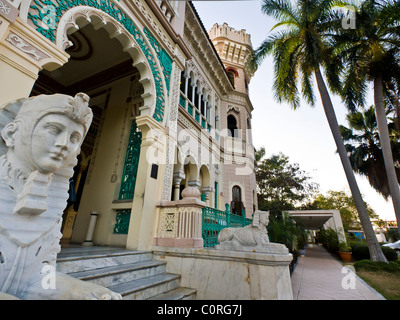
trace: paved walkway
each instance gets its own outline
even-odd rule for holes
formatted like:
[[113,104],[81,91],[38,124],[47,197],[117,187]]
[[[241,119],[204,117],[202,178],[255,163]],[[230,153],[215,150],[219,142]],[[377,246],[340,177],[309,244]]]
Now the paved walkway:
[[293,300],[380,300],[384,299],[383,297],[353,273],[350,273],[347,268],[343,269],[343,265],[321,246],[317,245],[311,245],[307,247],[305,256],[301,257],[292,276]]

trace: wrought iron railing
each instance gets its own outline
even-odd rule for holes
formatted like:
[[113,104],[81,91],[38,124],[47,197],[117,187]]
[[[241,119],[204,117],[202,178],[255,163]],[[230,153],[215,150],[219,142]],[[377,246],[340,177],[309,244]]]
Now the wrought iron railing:
[[131,214],[131,209],[117,209],[116,218],[116,222],[114,226],[113,233],[116,234],[128,234],[129,225]]
[[241,216],[235,214],[231,214],[229,210],[229,206],[230,205],[226,204],[226,210],[224,211],[216,209],[209,207],[204,207],[202,211],[203,215],[202,228],[202,235],[204,242],[204,247],[213,247],[218,244],[219,244],[218,239],[219,232],[223,229],[229,227],[243,227],[249,224],[251,224],[252,220],[245,217],[244,210]]

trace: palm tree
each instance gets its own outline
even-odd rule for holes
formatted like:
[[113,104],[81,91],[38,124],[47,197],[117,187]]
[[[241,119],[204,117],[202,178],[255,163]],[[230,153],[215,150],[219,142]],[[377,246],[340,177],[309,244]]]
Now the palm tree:
[[395,83],[399,83],[400,65],[400,2],[396,0],[366,0],[359,7],[354,6],[357,27],[353,29],[341,29],[333,36],[335,48],[345,65],[343,98],[351,112],[364,105],[368,80],[373,82],[375,111],[381,145],[390,194],[392,199],[397,221],[400,222],[400,192],[391,148],[384,101],[384,92],[388,92],[388,88]]
[[[366,237],[372,260],[388,262],[383,254],[373,230],[367,210],[359,189],[345,148],[342,139],[334,110],[329,93],[321,73],[321,66],[325,67],[330,73],[339,75],[340,65],[335,63],[325,64],[328,58],[335,58],[330,55],[332,50],[324,36],[324,28],[331,20],[332,0],[297,0],[293,6],[289,0],[263,0],[262,12],[279,20],[273,28],[285,26],[286,30],[278,31],[270,36],[254,51],[250,63],[254,68],[259,65],[266,55],[273,54],[274,60],[274,82],[273,89],[276,97],[279,102],[285,101],[291,104],[294,109],[298,108],[300,104],[300,96],[304,97],[307,102],[313,106],[315,102],[315,97],[313,92],[312,75],[315,76],[323,107],[349,184]],[[330,84],[337,88],[338,84],[334,77],[330,77]],[[298,82],[301,82],[301,95],[298,86]]]
[[[371,186],[387,200],[390,195],[390,191],[388,183],[378,131],[374,107],[372,106],[363,112],[359,111],[347,115],[347,120],[349,124],[349,128],[340,125],[340,130],[344,141],[347,152],[354,171],[367,177]],[[400,160],[400,144],[397,140],[397,134],[395,125],[392,121],[389,125],[390,132],[396,133],[391,135],[391,144],[394,158],[398,163]],[[395,168],[398,182],[400,182],[400,169],[397,165]]]

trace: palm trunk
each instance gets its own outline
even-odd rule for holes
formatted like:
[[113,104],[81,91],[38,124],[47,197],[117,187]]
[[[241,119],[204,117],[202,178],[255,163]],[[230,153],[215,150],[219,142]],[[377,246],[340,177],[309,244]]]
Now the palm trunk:
[[389,85],[387,82],[386,85],[387,90],[391,91],[394,97],[394,101],[393,101],[395,112],[395,121],[396,127],[400,134],[400,102],[398,94],[396,93],[396,89],[392,86],[394,85]]
[[396,217],[398,224],[398,228],[400,228],[400,191],[396,173],[393,160],[389,135],[383,98],[383,88],[382,77],[383,76],[379,75],[374,78],[374,95],[375,111],[377,122],[380,140],[388,182],[390,192]]
[[353,198],[366,239],[370,254],[370,259],[373,261],[377,261],[388,262],[384,255],[377,239],[370,220],[365,203],[363,200],[354,175],[340,132],[339,127],[333,106],[327,89],[321,73],[319,69],[315,69],[315,74],[317,83],[326,117],[332,133],[338,152],[346,176]]

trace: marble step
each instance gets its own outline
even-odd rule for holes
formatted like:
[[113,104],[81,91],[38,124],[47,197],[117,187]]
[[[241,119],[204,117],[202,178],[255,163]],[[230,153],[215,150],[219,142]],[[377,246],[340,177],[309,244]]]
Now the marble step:
[[166,267],[166,262],[162,262],[154,260],[147,261],[144,261],[132,263],[116,265],[75,272],[68,272],[69,275],[73,277],[107,287],[151,276],[163,273],[165,273]]
[[120,248],[94,246],[90,247],[74,246],[63,247],[57,258],[57,270],[82,280],[92,282],[101,285],[121,294],[125,300],[134,299],[141,300],[154,298],[160,300],[178,300],[195,299],[196,290],[185,288],[180,288],[180,276],[174,274],[166,273],[166,262],[154,260],[151,251],[132,251]]
[[57,270],[64,273],[78,272],[96,269],[100,267],[106,267],[117,266],[123,264],[128,264],[148,261],[152,260],[152,251],[132,251],[120,249],[121,250],[101,250],[97,250],[84,252],[84,250],[68,251],[62,250],[57,259]]
[[155,275],[148,277],[136,280],[125,282],[121,284],[110,286],[108,288],[113,291],[121,294],[124,300],[146,300],[166,292],[171,291],[179,287],[179,282],[180,276],[175,274],[165,273]]
[[179,287],[175,289],[158,295],[151,298],[148,300],[195,300],[196,296],[196,289],[187,288],[183,287]]

